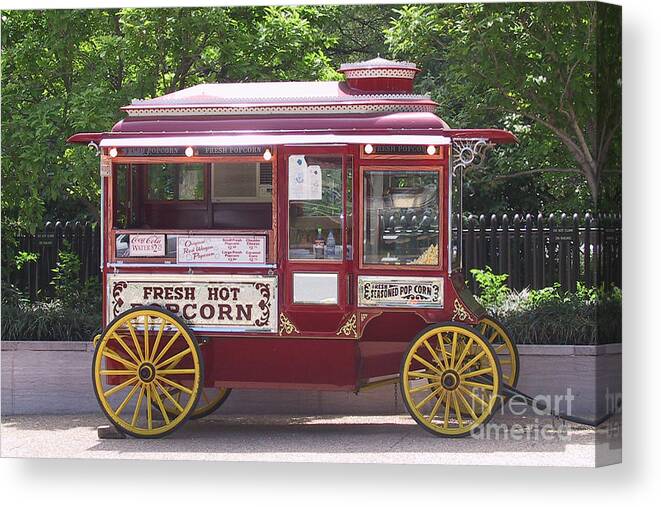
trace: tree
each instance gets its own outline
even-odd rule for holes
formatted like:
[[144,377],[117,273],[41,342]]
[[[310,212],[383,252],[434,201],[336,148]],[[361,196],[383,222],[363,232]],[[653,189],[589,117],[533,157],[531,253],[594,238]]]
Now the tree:
[[[431,88],[450,120],[465,125],[490,119],[518,134],[525,148],[523,152],[530,163],[518,167],[512,164],[501,165],[502,177],[526,174],[539,176],[581,174],[586,183],[594,206],[599,209],[612,204],[603,200],[605,170],[619,174],[620,167],[621,91],[621,63],[620,59],[621,27],[619,7],[594,3],[508,4],[461,4],[403,7],[388,31],[388,41],[394,54],[412,58],[428,70],[420,84]],[[609,184],[619,186],[619,176]],[[525,161],[513,159],[518,165]]]

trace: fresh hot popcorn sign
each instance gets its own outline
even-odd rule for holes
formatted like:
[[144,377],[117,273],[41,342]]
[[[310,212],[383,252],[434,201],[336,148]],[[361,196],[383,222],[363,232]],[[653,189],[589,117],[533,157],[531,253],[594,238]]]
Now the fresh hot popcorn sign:
[[228,235],[224,236],[218,236],[178,237],[177,242],[177,263],[216,263],[239,264],[264,264],[266,260],[266,238],[262,236],[237,236]]
[[152,305],[164,308],[178,315],[194,327],[204,327],[221,328],[227,331],[254,331],[277,332],[277,277],[258,275],[192,275],[170,274],[166,275],[126,273],[108,274],[107,317],[109,321],[131,308]]

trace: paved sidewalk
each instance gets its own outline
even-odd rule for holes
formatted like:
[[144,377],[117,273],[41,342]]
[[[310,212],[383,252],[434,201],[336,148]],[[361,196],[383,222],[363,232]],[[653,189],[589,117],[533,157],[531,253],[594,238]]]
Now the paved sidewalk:
[[[422,430],[407,416],[333,416],[309,417],[265,416],[245,417],[217,415],[195,421],[190,421],[178,431],[164,439],[152,440],[127,439],[113,440],[98,440],[96,426],[108,423],[102,415],[42,416],[12,416],[3,418],[0,435],[2,457],[30,457],[195,460],[371,463],[414,463],[443,464],[593,466],[596,461],[602,463],[615,461],[621,450],[617,443],[609,450],[610,456],[604,461],[607,444],[603,442],[600,453],[595,452],[595,439],[602,440],[592,428],[578,425],[565,425],[556,419],[501,415],[492,419],[489,439],[472,437],[459,439],[437,438]],[[599,435],[606,435],[606,424],[599,429]]]

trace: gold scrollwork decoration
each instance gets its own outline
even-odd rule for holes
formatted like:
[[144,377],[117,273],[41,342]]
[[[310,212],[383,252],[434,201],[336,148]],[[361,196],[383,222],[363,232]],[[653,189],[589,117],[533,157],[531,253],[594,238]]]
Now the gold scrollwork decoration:
[[299,330],[295,326],[284,313],[280,313],[279,318],[280,326],[280,330],[279,335],[283,335],[300,334]]
[[337,336],[352,336],[356,338],[358,337],[357,324],[357,318],[356,313],[353,313],[345,322],[341,327],[336,333]]
[[452,315],[452,320],[464,321],[468,320],[469,316],[468,312],[461,302],[457,298],[454,301],[454,311]]

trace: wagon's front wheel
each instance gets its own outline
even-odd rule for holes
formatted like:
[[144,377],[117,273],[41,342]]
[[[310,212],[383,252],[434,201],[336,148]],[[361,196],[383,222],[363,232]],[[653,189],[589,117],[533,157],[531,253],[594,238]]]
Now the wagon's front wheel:
[[[153,307],[139,307],[121,314],[110,323],[97,343],[93,361],[93,381],[96,396],[105,415],[120,431],[136,437],[145,438],[161,437],[173,431],[182,425],[195,409],[200,394],[203,376],[203,368],[199,346],[192,332],[184,322],[172,313]],[[170,405],[171,411],[165,408],[166,403]]]
[[502,379],[499,361],[492,345],[476,330],[464,324],[448,323],[429,326],[418,334],[412,342],[403,358],[401,369],[401,388],[403,400],[411,416],[425,429],[435,435],[453,437],[465,436],[490,419],[497,405]]

